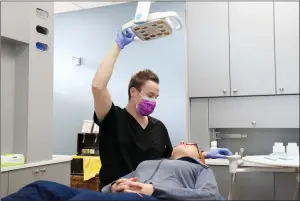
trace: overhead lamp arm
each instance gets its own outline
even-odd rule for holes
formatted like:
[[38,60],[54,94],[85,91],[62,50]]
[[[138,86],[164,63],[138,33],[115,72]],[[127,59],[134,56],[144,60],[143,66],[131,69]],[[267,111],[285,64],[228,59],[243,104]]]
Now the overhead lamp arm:
[[136,13],[134,19],[134,24],[144,24],[148,19],[148,17],[151,5],[152,2],[148,1],[139,1],[137,6]]

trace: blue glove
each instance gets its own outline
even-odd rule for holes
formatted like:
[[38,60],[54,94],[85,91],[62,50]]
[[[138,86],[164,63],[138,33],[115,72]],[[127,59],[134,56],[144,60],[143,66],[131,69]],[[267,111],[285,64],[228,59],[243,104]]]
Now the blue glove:
[[230,150],[226,148],[217,148],[217,149],[209,151],[206,156],[206,158],[216,159],[219,158],[227,158],[227,156],[231,156],[232,154]]
[[132,42],[135,36],[135,35],[130,28],[129,28],[125,30],[126,34],[123,33],[122,30],[119,30],[117,34],[117,37],[116,42],[120,49],[122,49],[127,45]]

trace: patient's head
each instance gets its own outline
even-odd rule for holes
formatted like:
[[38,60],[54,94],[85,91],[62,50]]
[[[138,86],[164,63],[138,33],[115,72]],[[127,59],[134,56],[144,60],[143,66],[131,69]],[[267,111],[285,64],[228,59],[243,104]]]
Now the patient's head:
[[199,152],[198,147],[196,143],[189,143],[181,142],[181,143],[173,148],[173,153],[172,151],[171,159],[178,159],[178,158],[186,156],[194,158],[199,158]]

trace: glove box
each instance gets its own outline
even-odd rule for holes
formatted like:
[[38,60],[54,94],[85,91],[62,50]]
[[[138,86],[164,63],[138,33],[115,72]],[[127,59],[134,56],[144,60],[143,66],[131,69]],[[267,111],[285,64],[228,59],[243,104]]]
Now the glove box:
[[78,133],[77,138],[77,155],[84,156],[99,156],[99,135],[101,134],[91,133]]

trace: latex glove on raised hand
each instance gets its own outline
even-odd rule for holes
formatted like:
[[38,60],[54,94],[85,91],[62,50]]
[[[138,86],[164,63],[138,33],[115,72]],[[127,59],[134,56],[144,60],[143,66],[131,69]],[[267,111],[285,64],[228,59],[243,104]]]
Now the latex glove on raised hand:
[[131,43],[134,39],[135,35],[131,29],[129,28],[125,30],[125,32],[126,34],[123,33],[122,30],[120,30],[118,31],[117,36],[116,42],[120,49],[122,49],[127,45]]
[[225,148],[217,148],[215,149],[210,151],[206,154],[206,158],[209,159],[225,158],[227,158],[227,156],[231,156],[232,154],[232,153],[229,149]]

